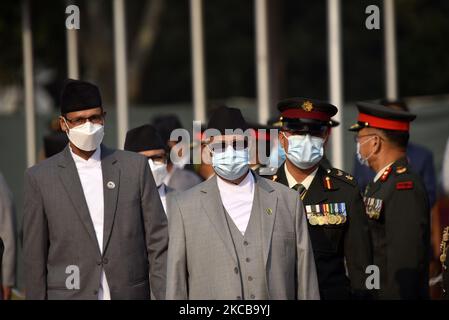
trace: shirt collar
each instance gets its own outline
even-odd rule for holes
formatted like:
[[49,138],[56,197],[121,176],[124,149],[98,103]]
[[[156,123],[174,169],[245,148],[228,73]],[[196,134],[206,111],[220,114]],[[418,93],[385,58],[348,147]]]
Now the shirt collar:
[[220,191],[245,192],[251,192],[254,190],[254,186],[255,182],[254,177],[251,171],[248,171],[248,172],[245,178],[237,185],[228,182],[224,180],[218,175],[217,176],[217,184]]
[[391,166],[394,162],[392,162],[390,163],[379,171],[377,173],[373,180],[375,182],[377,182],[379,178],[380,178],[387,168]]
[[73,159],[74,159],[75,164],[96,164],[99,162],[101,162],[101,148],[99,147],[97,148],[90,158],[86,160],[79,156],[74,153],[69,144],[69,149]]
[[291,174],[288,170],[286,163],[284,165],[284,169],[289,187],[289,188],[293,188],[295,185],[299,183],[303,185],[304,186],[306,190],[308,190],[318,170],[318,167],[301,182],[297,181],[296,180]]

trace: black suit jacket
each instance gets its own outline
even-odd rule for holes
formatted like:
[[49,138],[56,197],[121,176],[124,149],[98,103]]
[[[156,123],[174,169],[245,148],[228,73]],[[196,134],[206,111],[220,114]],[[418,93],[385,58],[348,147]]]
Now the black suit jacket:
[[[368,230],[368,223],[362,197],[358,187],[352,176],[340,170],[320,165],[316,175],[303,199],[304,206],[310,205],[336,203],[345,203],[348,218],[345,223],[337,225],[312,225],[308,223],[309,231],[315,258],[321,299],[328,300],[369,297],[365,284],[367,266],[372,264],[372,250],[371,241]],[[284,163],[273,176],[273,180],[288,186]],[[331,189],[327,188],[324,182],[325,177],[329,177],[331,184]],[[349,278],[346,276],[345,259],[348,268]]]
[[430,248],[430,210],[426,190],[419,176],[412,171],[405,157],[392,164],[390,173],[376,182],[368,184],[365,194],[366,198],[380,199],[383,203],[379,218],[369,219],[370,229],[373,241],[374,264],[380,267],[380,282],[379,299],[419,299],[428,298],[428,291]]

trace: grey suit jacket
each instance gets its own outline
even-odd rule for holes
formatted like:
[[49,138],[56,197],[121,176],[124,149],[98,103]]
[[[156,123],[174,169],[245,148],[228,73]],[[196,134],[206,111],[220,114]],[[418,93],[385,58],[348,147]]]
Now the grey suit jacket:
[[[169,245],[167,279],[167,299],[234,299],[241,294],[241,283],[234,270],[237,265],[237,258],[226,219],[217,184],[217,176],[185,192],[173,195],[168,209],[170,241]],[[263,244],[263,252],[266,274],[257,276],[265,276],[270,299],[320,299],[314,259],[302,205],[296,192],[284,186],[257,176],[255,191],[259,193],[259,203],[261,219]]]
[[15,211],[12,194],[3,176],[0,173],[0,236],[3,240],[4,246],[3,262],[1,265],[1,271],[2,281],[4,286],[12,287],[15,285],[16,247],[16,234]]
[[[166,272],[166,255],[168,243],[167,220],[146,158],[136,153],[108,149],[102,145],[101,155],[104,190],[104,227],[103,254],[101,254],[76,167],[68,147],[60,153],[27,170],[25,174],[24,227],[23,240],[26,293],[27,299],[97,299],[101,270],[104,268],[112,299],[148,299],[151,291],[157,299],[165,298]],[[68,275],[65,270],[69,266],[79,267],[80,289],[67,289],[66,282]]]

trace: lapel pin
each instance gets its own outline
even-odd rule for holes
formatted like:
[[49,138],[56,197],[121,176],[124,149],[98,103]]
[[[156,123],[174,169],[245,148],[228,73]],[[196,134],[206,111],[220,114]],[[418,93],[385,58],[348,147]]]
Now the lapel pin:
[[267,208],[266,211],[268,215],[271,215],[273,211],[272,210],[271,208]]
[[115,187],[115,183],[111,181],[107,182],[107,188],[110,189],[114,189]]

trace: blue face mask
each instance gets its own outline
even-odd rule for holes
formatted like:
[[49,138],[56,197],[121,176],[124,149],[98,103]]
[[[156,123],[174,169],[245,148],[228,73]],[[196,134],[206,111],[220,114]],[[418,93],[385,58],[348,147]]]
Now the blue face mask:
[[365,143],[374,138],[375,137],[371,137],[363,142],[364,143],[357,142],[356,147],[356,151],[357,159],[361,165],[365,166],[369,166],[369,162],[368,161],[370,157],[374,154],[374,150],[368,157],[364,158],[361,154],[360,149],[361,145],[365,144]]
[[249,166],[249,154],[248,149],[238,150],[234,150],[233,146],[228,146],[224,152],[213,152],[212,157],[212,165],[216,174],[223,178],[227,180],[233,181],[238,179],[248,172]]
[[270,153],[269,162],[269,166],[278,168],[286,159],[286,155],[284,150],[281,145],[280,142],[278,142],[277,147],[273,148],[271,152]]
[[324,139],[319,137],[312,136],[308,134],[306,135],[294,135],[287,138],[284,133],[284,135],[288,140],[288,147],[287,158],[296,166],[301,169],[308,169],[314,166],[322,159],[324,152]]

